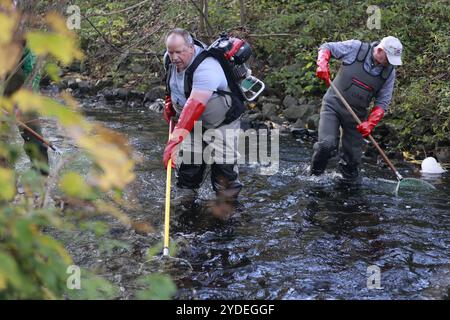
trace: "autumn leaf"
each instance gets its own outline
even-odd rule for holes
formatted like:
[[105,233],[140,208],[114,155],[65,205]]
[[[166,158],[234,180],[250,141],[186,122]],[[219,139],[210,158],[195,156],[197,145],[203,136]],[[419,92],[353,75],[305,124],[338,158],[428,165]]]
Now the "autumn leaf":
[[21,47],[17,44],[15,43],[11,43],[6,45],[0,44],[0,78],[4,78],[7,74],[9,72],[14,69],[18,62],[20,55],[21,51]]
[[70,64],[74,59],[82,59],[83,55],[81,51],[78,50],[75,39],[70,37],[64,34],[53,33],[49,32],[33,31],[27,33],[26,37],[28,45],[32,51],[38,55],[42,56],[48,54],[52,55],[61,62],[66,65]]
[[68,172],[61,177],[59,184],[61,188],[68,196],[75,197],[81,199],[88,199],[93,198],[94,194],[92,188],[88,185],[87,185],[82,176],[77,173],[73,172]]
[[69,108],[48,97],[44,97],[36,93],[29,90],[21,89],[12,96],[12,102],[16,104],[22,112],[33,111],[38,111],[42,116],[54,117],[65,126],[71,126],[78,125],[88,130],[91,126],[84,120],[82,116]]
[[14,171],[12,170],[7,169],[3,168],[0,168],[0,200],[4,200],[9,201],[13,199],[15,195],[16,191],[15,184],[15,178]]
[[17,28],[18,19],[19,15],[16,13],[11,13],[5,14],[7,13],[0,12],[0,30],[2,30],[2,32],[0,32],[0,45],[3,45],[8,44],[12,41],[15,29]]

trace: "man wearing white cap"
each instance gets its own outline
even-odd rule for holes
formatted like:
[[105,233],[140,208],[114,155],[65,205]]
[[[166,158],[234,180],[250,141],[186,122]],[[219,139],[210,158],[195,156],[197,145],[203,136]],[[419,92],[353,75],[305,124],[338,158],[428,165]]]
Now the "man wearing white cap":
[[314,146],[310,174],[319,175],[325,171],[328,161],[339,147],[340,127],[342,127],[342,146],[340,152],[339,168],[343,176],[344,181],[353,182],[359,180],[359,166],[362,154],[363,137],[368,136],[383,116],[391,100],[395,81],[395,66],[401,65],[402,44],[397,38],[389,36],[384,38],[379,42],[367,43],[356,40],[324,43],[319,49],[316,75],[330,86],[330,75],[328,63],[331,57],[341,60],[342,64],[333,83],[343,95],[360,119],[365,119],[370,105],[374,101],[374,105],[366,121],[358,125],[347,110],[331,87],[327,91],[323,99],[320,116],[318,141]]

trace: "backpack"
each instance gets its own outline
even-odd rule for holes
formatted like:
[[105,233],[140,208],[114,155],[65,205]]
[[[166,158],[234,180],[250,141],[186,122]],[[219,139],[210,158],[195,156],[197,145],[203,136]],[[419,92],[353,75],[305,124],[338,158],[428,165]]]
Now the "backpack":
[[[229,37],[226,33],[222,33],[219,38],[208,47],[203,43],[193,37],[194,44],[204,49],[194,60],[190,66],[185,70],[184,87],[184,92],[187,99],[190,95],[192,90],[193,74],[202,61],[208,57],[213,57],[219,62],[224,72],[230,91],[218,90],[214,92],[220,95],[229,95],[232,101],[231,105],[226,114],[225,119],[222,124],[228,124],[239,118],[246,108],[245,104],[246,98],[239,84],[248,76],[250,72],[245,63],[251,56],[252,52],[249,44],[243,40],[238,38]],[[170,78],[172,71],[173,65],[170,64],[170,60],[166,52],[164,59],[166,74],[165,80],[166,84],[166,94],[170,96]]]

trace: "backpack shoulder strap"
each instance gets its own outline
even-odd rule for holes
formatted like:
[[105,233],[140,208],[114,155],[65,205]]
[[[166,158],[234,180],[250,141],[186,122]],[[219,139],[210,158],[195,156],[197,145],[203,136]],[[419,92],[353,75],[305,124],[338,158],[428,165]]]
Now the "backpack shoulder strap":
[[207,47],[208,46],[204,43],[197,39],[191,34],[194,44],[202,48],[206,49]]
[[203,51],[199,54],[197,56],[189,67],[186,69],[184,79],[184,87],[185,95],[186,99],[188,99],[191,93],[192,89],[193,79],[193,75],[198,66],[209,56],[209,52],[207,50]]
[[224,56],[222,51],[214,48],[211,48],[209,51],[211,56],[213,56],[220,64],[224,72],[225,76],[227,80],[228,86],[233,94],[238,98],[244,102],[245,98],[242,93],[238,85],[231,67],[229,63]]
[[172,66],[168,53],[169,52],[165,52],[163,59],[165,75],[164,76],[164,80],[166,87],[166,95],[169,96],[170,96],[171,91],[170,88],[170,80],[172,72]]
[[198,66],[208,57],[213,57],[218,61],[221,66],[227,80],[228,86],[233,94],[238,98],[244,102],[245,98],[239,88],[233,73],[230,65],[223,55],[223,52],[214,48],[203,51],[196,57],[192,63],[188,68],[185,73],[185,81],[184,85],[185,95],[187,99],[190,95],[192,90],[193,75]]

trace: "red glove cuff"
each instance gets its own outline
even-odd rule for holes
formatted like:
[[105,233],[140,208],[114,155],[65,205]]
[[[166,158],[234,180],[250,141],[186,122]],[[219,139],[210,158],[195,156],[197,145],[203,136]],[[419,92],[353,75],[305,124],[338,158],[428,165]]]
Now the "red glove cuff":
[[318,54],[316,76],[319,78],[324,80],[328,87],[330,84],[330,76],[328,63],[331,57],[331,51],[328,49],[321,49]]
[[170,121],[170,118],[176,115],[176,113],[173,107],[170,94],[165,97],[165,103],[164,107],[163,116],[167,123],[171,122]]
[[375,127],[379,121],[383,118],[384,114],[384,109],[378,106],[375,106],[371,111],[370,116],[369,114],[368,119],[357,126],[357,130],[364,136],[362,137],[366,137],[371,134],[371,132]]

